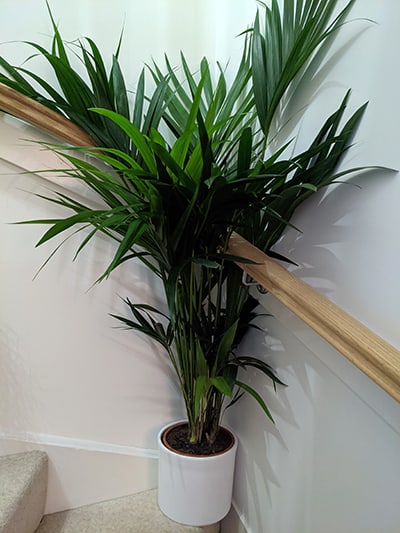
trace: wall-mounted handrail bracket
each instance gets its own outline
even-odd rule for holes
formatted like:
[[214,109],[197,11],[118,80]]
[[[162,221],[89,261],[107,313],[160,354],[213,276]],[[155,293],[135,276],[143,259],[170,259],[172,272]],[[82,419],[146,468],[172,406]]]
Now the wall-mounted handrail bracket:
[[248,274],[244,271],[243,272],[242,281],[243,285],[250,287],[255,286],[258,291],[260,294],[264,295],[268,293],[268,290],[264,287],[258,283]]

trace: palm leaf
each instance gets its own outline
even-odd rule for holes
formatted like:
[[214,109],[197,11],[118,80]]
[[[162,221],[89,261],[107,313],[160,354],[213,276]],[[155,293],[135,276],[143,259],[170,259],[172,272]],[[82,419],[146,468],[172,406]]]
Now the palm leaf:
[[[264,4],[264,25],[262,26],[261,16],[257,13],[252,34],[252,72],[255,103],[261,127],[266,137],[268,138],[272,121],[286,92],[299,73],[307,66],[317,51],[323,52],[320,45],[339,29],[344,19],[354,4],[354,0],[350,0],[332,21],[332,16],[337,5],[338,0],[284,0],[283,9],[277,0],[273,0],[270,7]],[[318,61],[323,61],[321,56]]]

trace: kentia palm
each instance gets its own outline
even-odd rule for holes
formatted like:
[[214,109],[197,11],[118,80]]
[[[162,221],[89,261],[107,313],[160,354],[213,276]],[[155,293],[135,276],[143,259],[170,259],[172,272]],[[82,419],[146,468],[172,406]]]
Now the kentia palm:
[[[90,133],[102,148],[80,148],[81,153],[93,155],[110,167],[106,170],[70,154],[65,156],[75,167],[67,173],[83,182],[99,196],[105,207],[96,210],[63,193],[49,199],[73,211],[71,217],[30,222],[51,225],[38,244],[83,224],[85,233],[77,255],[98,231],[117,241],[115,256],[101,279],[106,277],[123,262],[136,258],[145,263],[163,282],[168,313],[162,312],[145,303],[136,303],[127,298],[130,317],[116,316],[127,326],[142,332],[161,344],[168,354],[179,381],[189,423],[189,439],[192,443],[213,444],[218,431],[224,398],[232,405],[244,391],[250,393],[271,419],[270,413],[261,395],[238,377],[238,369],[253,367],[264,373],[275,384],[280,382],[273,369],[260,358],[236,354],[236,348],[256,316],[256,302],[241,281],[241,274],[228,250],[230,236],[235,230],[270,254],[297,207],[312,194],[337,178],[336,170],[363,113],[363,106],[342,126],[348,93],[335,113],[325,121],[308,150],[291,157],[285,157],[286,144],[271,154],[269,141],[272,122],[279,121],[280,108],[296,80],[318,51],[323,62],[321,45],[336,32],[353,4],[353,0],[331,21],[338,0],[285,0],[282,8],[273,0],[270,7],[263,6],[263,22],[258,14],[251,32],[247,32],[242,59],[232,83],[228,84],[222,70],[214,83],[206,58],[195,76],[182,54],[183,81],[179,80],[167,57],[164,68],[154,64],[150,70],[155,87],[151,96],[145,96],[144,73],[140,76],[132,113],[128,109],[122,74],[116,59],[108,79],[98,48],[89,40],[89,50],[82,42],[79,48],[93,88],[83,91],[91,96],[78,106],[70,95],[78,94],[83,82],[73,71],[59,33],[54,23],[55,36],[51,53],[35,46],[55,69],[64,94],[60,96],[32,73],[32,77],[50,94],[44,97],[21,77],[29,72],[13,67],[2,58],[1,63],[8,73],[1,80],[67,115]],[[110,84],[114,83],[109,100],[100,96]]]

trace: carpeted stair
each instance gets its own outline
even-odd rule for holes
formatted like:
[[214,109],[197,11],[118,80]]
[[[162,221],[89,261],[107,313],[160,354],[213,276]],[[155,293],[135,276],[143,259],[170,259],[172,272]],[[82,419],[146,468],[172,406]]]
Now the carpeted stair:
[[43,516],[46,498],[48,466],[47,455],[39,450],[10,455],[0,456],[0,533],[217,533],[219,529],[217,525],[202,528],[185,526],[175,523],[164,516],[158,508],[156,489],[74,509]]
[[218,526],[205,528],[184,526],[170,520],[161,513],[157,504],[157,492],[152,490],[120,498],[75,509],[44,516],[36,533],[218,533]]
[[0,457],[0,533],[34,533],[43,515],[47,490],[47,455],[39,451],[24,452]]

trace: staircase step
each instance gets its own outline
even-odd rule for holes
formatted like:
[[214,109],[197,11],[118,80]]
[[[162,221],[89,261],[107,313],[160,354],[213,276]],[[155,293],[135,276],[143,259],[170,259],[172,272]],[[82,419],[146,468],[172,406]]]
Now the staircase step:
[[44,516],[36,533],[217,533],[218,529],[217,525],[205,528],[183,526],[166,518],[158,508],[156,490],[148,491],[70,510],[47,515]]
[[3,456],[0,457],[0,533],[34,533],[43,515],[47,490],[47,454],[40,451],[32,451]]

